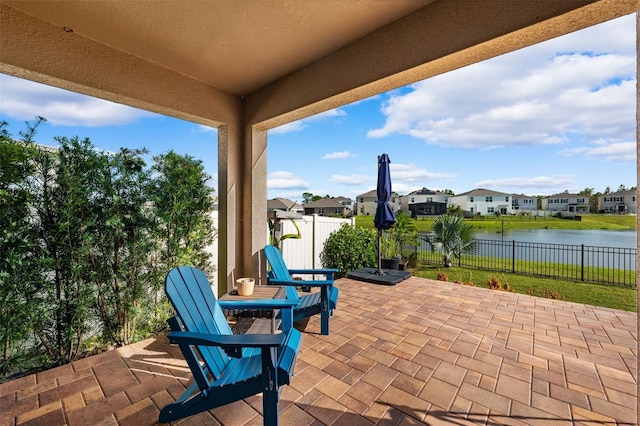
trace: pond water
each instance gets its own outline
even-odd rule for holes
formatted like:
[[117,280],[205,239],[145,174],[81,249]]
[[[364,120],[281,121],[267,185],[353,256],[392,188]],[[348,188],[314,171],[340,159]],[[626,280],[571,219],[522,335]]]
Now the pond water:
[[601,230],[578,230],[556,229],[528,229],[526,230],[505,230],[503,235],[500,231],[492,230],[476,230],[476,237],[479,239],[525,242],[578,245],[584,244],[589,246],[608,247],[633,248],[637,248],[637,232],[634,230],[623,231]]
[[[637,262],[637,234],[635,230],[625,231],[597,230],[534,229],[536,230],[505,230],[504,234],[495,230],[476,230],[476,238],[480,241],[476,254],[480,257],[535,261],[543,263],[547,262],[570,265],[581,265],[606,269],[611,271],[622,270],[635,270]],[[425,241],[418,249],[430,251],[431,247]]]

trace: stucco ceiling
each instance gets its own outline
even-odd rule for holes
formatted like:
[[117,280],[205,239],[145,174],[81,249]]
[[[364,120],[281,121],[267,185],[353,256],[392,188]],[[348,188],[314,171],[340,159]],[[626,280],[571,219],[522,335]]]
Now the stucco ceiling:
[[14,1],[9,0],[2,3],[38,18],[92,40],[156,64],[235,95],[247,94],[368,34],[432,2],[432,0],[308,0],[273,1],[257,0],[220,1]]

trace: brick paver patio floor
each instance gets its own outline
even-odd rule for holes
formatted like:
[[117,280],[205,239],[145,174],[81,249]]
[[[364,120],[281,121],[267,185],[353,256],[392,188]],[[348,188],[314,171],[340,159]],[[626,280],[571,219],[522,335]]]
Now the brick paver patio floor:
[[[413,277],[395,286],[383,286],[345,279],[338,280],[340,299],[331,323],[331,336],[319,336],[319,319],[313,318],[305,328],[303,347],[291,385],[282,388],[280,410],[280,425],[446,425],[508,424],[513,425],[637,425],[637,316],[632,313],[422,279]],[[161,336],[0,385],[0,425],[34,424],[41,425],[154,425],[160,408],[180,395],[191,376],[177,349]],[[260,395],[176,422],[183,425],[262,425]]]

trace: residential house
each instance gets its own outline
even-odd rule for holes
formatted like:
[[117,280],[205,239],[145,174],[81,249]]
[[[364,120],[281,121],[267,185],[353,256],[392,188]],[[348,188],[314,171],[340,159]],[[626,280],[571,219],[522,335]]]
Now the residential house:
[[364,216],[375,215],[377,205],[376,201],[377,197],[377,192],[375,189],[362,194],[361,194],[356,197],[356,208],[357,210],[356,215]]
[[512,209],[514,213],[518,211],[529,210],[537,210],[537,197],[529,196],[522,194],[511,194],[511,200]]
[[559,193],[542,199],[542,210],[554,212],[588,213],[590,212],[589,196],[567,193]]
[[510,214],[512,213],[511,194],[479,188],[471,191],[450,197],[449,201],[449,205],[456,205],[461,207],[463,211],[475,215],[479,215]]
[[637,214],[637,191],[633,190],[624,190],[602,195],[598,197],[598,212],[609,213],[630,213]]
[[349,198],[342,196],[340,196],[335,198],[335,200],[342,204],[342,205],[346,207],[346,211],[347,211],[346,215],[348,216],[352,216],[354,211],[354,201]]
[[409,214],[413,217],[429,215],[439,215],[447,213],[447,204],[451,196],[452,195],[424,188],[421,189],[413,192],[401,197],[402,212]]
[[[370,215],[374,217],[377,206],[377,192],[375,189],[368,192],[361,194],[356,197],[357,201],[356,204],[357,214],[355,215],[366,216]],[[390,204],[394,212],[401,211],[402,206],[401,203],[401,197],[396,193],[392,191],[390,202]]]
[[304,209],[304,215],[310,215],[317,214],[321,216],[347,216],[348,208],[339,202],[334,198],[323,198],[316,201],[311,202],[303,205]]

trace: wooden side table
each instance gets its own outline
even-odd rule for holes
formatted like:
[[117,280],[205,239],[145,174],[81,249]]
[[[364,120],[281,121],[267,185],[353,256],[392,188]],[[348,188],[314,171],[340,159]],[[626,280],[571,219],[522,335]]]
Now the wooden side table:
[[[275,317],[277,317],[279,310],[249,310],[223,309],[223,312],[230,321],[232,330],[235,334],[262,334],[275,333],[281,321]],[[265,299],[282,299],[286,298],[286,293],[285,288],[281,286],[265,285],[255,285],[253,293],[249,296],[241,296],[234,290],[223,295],[219,300],[230,300],[245,301]]]

